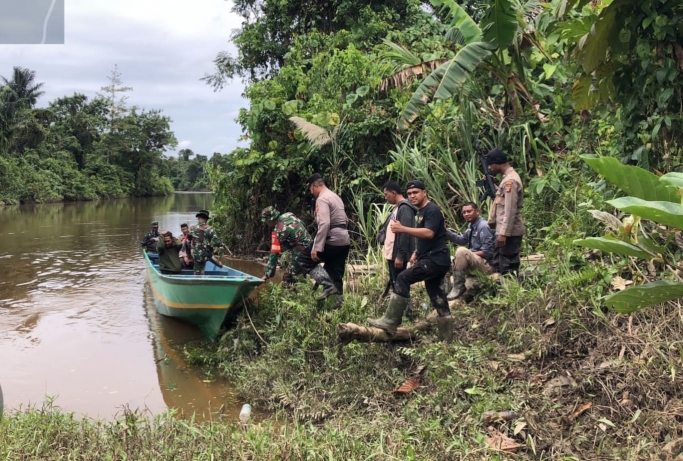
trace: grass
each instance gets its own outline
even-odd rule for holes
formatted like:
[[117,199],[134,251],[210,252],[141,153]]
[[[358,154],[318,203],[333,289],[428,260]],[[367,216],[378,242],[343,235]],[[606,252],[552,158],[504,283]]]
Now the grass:
[[[273,411],[272,420],[240,426],[222,420],[202,422],[184,421],[171,413],[152,418],[126,409],[115,422],[79,420],[51,405],[12,413],[0,422],[0,459],[259,459],[382,459],[458,460],[463,459],[673,459],[683,447],[682,344],[683,314],[679,305],[672,303],[629,316],[607,312],[598,299],[608,291],[610,277],[625,267],[598,260],[587,262],[571,254],[550,259],[521,280],[505,279],[501,286],[488,285],[473,303],[454,306],[456,341],[449,345],[437,342],[434,330],[413,344],[337,344],[336,325],[341,322],[365,323],[365,317],[381,315],[387,302],[379,300],[383,279],[380,273],[352,279],[342,311],[315,305],[309,284],[301,283],[291,292],[273,284],[262,290],[259,303],[247,305],[249,316],[242,315],[216,346],[205,343],[186,348],[187,357],[231,378],[243,396],[251,403]],[[515,455],[491,449],[486,441],[490,428],[497,429],[523,446]],[[420,366],[425,366],[418,389],[400,398],[391,393]],[[509,421],[486,421],[486,411],[510,411],[516,415]],[[413,293],[413,306],[419,306],[428,298],[421,287]]]

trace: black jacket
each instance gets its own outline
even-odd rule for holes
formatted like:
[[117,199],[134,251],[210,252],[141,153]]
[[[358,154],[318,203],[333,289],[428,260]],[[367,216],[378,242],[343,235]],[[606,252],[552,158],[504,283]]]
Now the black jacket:
[[[415,238],[405,233],[401,233],[399,234],[395,234],[395,238],[392,256],[392,260],[400,259],[407,263],[411,256],[415,248]],[[416,209],[406,198],[396,205],[397,209],[397,214],[396,219],[403,225],[409,227],[415,227],[415,221]]]

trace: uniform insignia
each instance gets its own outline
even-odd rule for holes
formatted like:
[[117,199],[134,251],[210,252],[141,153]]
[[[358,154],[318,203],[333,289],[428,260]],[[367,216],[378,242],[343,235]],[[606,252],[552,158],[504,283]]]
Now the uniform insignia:
[[502,196],[498,195],[497,197],[496,195],[495,203],[498,204],[502,202]]
[[512,181],[507,181],[505,184],[505,190],[507,193],[511,192],[513,183]]

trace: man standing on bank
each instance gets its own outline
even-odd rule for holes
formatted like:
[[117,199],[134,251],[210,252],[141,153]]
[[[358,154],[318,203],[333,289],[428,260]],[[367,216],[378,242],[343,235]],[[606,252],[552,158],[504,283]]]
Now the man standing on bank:
[[410,300],[410,285],[423,281],[432,304],[438,314],[437,324],[441,341],[452,342],[453,332],[453,321],[442,285],[450,266],[450,256],[447,244],[445,222],[440,207],[427,199],[426,187],[422,181],[412,180],[406,186],[408,199],[418,210],[416,228],[406,227],[394,219],[390,226],[395,235],[404,233],[417,238],[417,247],[410,260],[412,266],[399,274],[387,310],[381,319],[367,319],[370,325],[393,335],[400,324],[405,310]]
[[502,174],[502,178],[496,194],[489,218],[489,224],[495,228],[496,242],[491,263],[494,272],[504,275],[511,272],[516,274],[520,265],[520,258],[521,244],[524,231],[524,223],[521,217],[521,212],[523,205],[523,186],[519,175],[510,164],[506,155],[500,148],[496,148],[487,153],[486,160],[489,170],[493,175]]
[[396,220],[406,227],[414,227],[416,210],[409,200],[405,199],[401,192],[401,188],[397,181],[389,181],[383,187],[384,196],[387,202],[394,206],[388,219],[386,225],[386,232],[384,236],[384,241],[379,243],[384,244],[383,254],[388,263],[389,277],[389,283],[386,289],[392,288],[396,282],[398,275],[407,268],[408,262],[414,250],[415,244],[415,238],[405,233],[395,234],[389,225],[392,220]]
[[[336,293],[336,308],[341,308],[343,301],[343,278],[345,273],[346,263],[350,248],[350,240],[347,228],[348,219],[341,198],[325,186],[323,178],[318,172],[308,178],[307,185],[311,194],[316,197],[315,214],[317,226],[317,231],[313,244],[302,251],[298,259],[299,264],[303,271],[309,273],[325,290],[316,300],[321,300]],[[324,261],[324,269],[318,264]]]
[[488,263],[493,255],[495,242],[493,234],[487,222],[480,217],[479,207],[474,202],[466,202],[462,207],[462,214],[468,225],[466,232],[461,235],[447,230],[447,239],[453,243],[459,246],[456,251],[454,265],[454,285],[447,297],[448,300],[454,300],[465,294],[466,290],[465,284],[466,276],[472,271],[478,271],[488,275],[493,271]]

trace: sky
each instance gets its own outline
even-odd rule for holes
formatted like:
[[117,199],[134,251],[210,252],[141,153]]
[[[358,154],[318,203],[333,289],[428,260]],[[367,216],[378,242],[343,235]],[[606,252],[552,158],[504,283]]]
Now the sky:
[[[0,75],[10,78],[14,65],[36,71],[36,81],[44,83],[44,93],[37,105],[44,106],[56,98],[81,93],[93,98],[108,82],[107,78],[117,64],[124,85],[134,88],[129,94],[128,104],[147,109],[159,109],[172,119],[171,127],[180,145],[175,149],[189,148],[198,154],[211,156],[214,152],[227,153],[238,146],[242,128],[234,121],[241,107],[247,107],[247,102],[241,95],[245,87],[240,80],[235,80],[218,93],[199,79],[214,70],[213,60],[220,51],[228,51],[235,56],[235,48],[230,42],[231,31],[240,27],[241,18],[231,12],[232,2],[221,0],[64,0],[64,44],[42,44],[26,45],[0,44]],[[0,6],[9,2],[50,3],[46,0],[0,0]],[[42,23],[39,32],[43,35]]]

